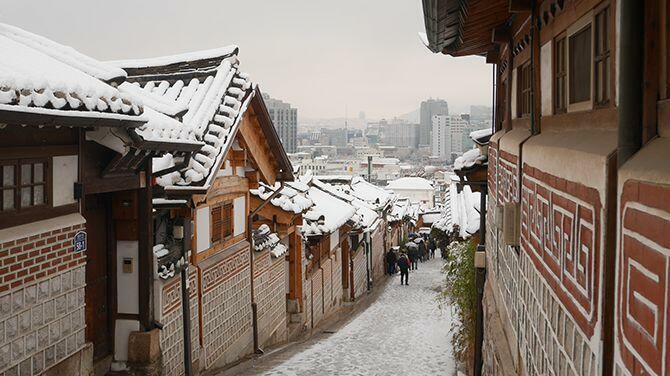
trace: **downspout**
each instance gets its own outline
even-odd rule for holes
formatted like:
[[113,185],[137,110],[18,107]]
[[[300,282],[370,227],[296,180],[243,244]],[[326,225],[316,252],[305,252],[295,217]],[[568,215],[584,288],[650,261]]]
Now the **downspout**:
[[251,296],[252,318],[253,340],[254,352],[261,355],[263,352],[258,343],[258,319],[257,304],[255,300],[254,279],[254,249],[252,235],[252,231],[253,217],[269,203],[273,199],[278,196],[284,187],[284,181],[280,181],[280,187],[276,190],[255,209],[248,215],[247,222],[247,238],[250,242],[249,252],[250,260],[250,288]]
[[366,253],[366,262],[367,282],[367,289],[369,292],[372,288],[371,271],[371,249],[370,236],[369,232],[365,232],[364,234],[365,238],[365,244],[364,242]]
[[620,0],[620,11],[618,15],[620,19],[619,46],[619,101],[618,105],[619,110],[617,160],[619,168],[640,149],[642,144],[643,95],[644,49],[644,7],[640,5],[638,0]]

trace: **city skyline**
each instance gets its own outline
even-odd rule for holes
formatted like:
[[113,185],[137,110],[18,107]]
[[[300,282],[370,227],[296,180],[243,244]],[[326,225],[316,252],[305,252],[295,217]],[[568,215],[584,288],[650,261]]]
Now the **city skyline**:
[[[425,98],[444,98],[456,109],[473,104],[491,105],[491,69],[482,57],[455,58],[431,53],[422,45],[418,33],[424,31],[421,6],[419,1],[396,2],[391,5],[380,0],[359,3],[352,0],[331,4],[295,0],[281,3],[253,1],[242,2],[204,1],[198,8],[176,0],[133,2],[124,0],[92,6],[83,0],[73,0],[67,8],[56,3],[46,2],[37,7],[27,3],[6,4],[0,12],[0,22],[8,22],[32,32],[69,45],[100,60],[109,60],[167,55],[234,44],[240,46],[240,59],[253,79],[262,83],[261,89],[298,107],[304,119],[345,117],[345,111],[352,120],[362,110],[370,120],[412,112]],[[121,12],[122,17],[107,17]],[[61,27],[64,21],[69,27]]]

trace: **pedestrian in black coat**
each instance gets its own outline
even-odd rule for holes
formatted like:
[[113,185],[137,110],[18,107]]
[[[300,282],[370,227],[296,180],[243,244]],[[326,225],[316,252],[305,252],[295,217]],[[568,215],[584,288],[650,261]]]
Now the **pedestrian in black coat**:
[[408,285],[408,278],[410,265],[410,261],[407,255],[403,253],[399,258],[397,262],[398,266],[400,270],[401,281],[401,285],[403,285],[403,280],[405,285]]
[[392,249],[387,252],[386,260],[387,264],[387,271],[389,275],[391,275],[395,274],[396,270],[397,255],[393,249]]

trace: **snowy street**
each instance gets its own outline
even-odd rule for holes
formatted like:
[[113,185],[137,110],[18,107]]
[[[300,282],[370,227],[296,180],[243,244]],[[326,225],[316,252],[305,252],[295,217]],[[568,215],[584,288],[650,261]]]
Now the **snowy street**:
[[409,286],[401,286],[397,275],[386,286],[378,298],[363,312],[332,334],[325,334],[303,344],[297,344],[275,354],[271,354],[257,361],[251,369],[247,369],[245,375],[449,375],[456,373],[450,353],[449,331],[450,313],[445,309],[441,311],[436,300],[436,290],[442,278],[440,271],[443,260],[437,256],[434,260],[419,264],[419,269],[410,273]]

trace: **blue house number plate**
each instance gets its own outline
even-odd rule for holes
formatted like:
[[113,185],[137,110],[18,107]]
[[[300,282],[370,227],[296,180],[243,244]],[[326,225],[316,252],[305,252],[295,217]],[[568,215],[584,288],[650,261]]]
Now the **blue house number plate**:
[[82,231],[75,233],[74,240],[74,252],[82,252],[87,250],[87,236],[86,232]]

